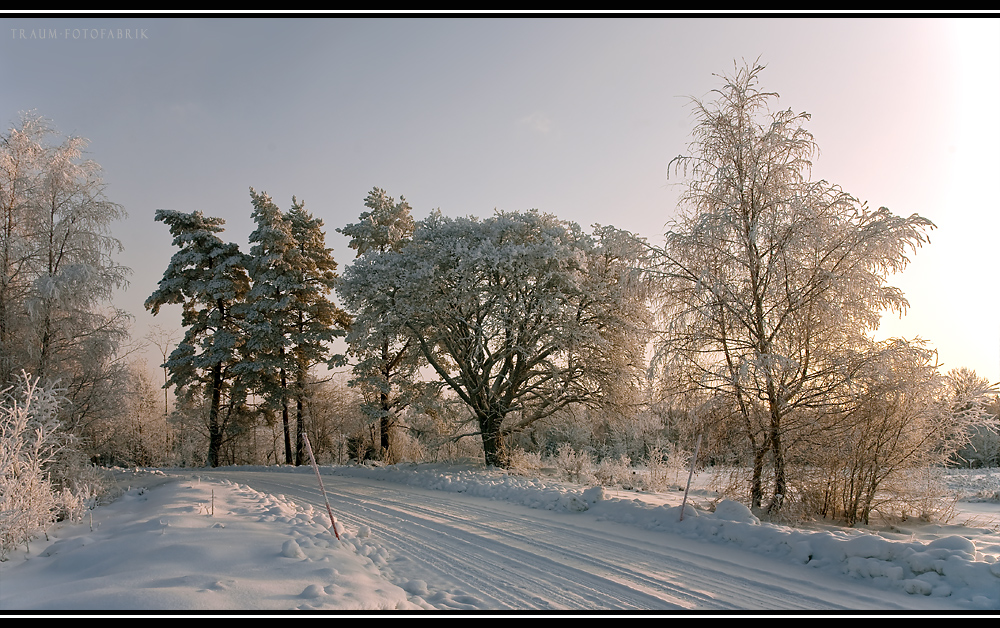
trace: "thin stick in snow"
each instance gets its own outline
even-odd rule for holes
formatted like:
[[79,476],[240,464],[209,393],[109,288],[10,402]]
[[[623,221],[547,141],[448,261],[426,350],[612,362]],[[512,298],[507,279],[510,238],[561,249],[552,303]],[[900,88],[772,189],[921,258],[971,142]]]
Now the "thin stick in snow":
[[336,528],[336,521],[333,515],[321,478],[320,473],[311,448],[310,442],[306,433],[304,431],[302,434],[308,455],[316,475],[321,492],[323,495],[326,506],[331,522],[331,526],[337,539],[340,540],[339,534]]
[[696,443],[695,449],[691,459],[691,463],[687,483],[685,489],[679,521],[683,521],[685,507],[696,461],[702,436],[703,435],[699,434]]

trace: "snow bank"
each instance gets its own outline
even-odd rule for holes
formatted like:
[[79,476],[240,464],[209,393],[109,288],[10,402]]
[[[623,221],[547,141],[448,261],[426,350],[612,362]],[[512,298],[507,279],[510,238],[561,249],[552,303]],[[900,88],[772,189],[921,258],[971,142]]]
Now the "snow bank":
[[347,610],[405,610],[431,607],[384,578],[379,568],[385,561],[385,550],[367,539],[363,531],[340,530],[341,542],[331,533],[326,513],[225,481],[176,480],[151,489],[130,489],[118,501],[94,511],[93,522],[53,527],[48,542],[36,541],[0,566],[0,610],[171,610],[175,611],[328,609]]

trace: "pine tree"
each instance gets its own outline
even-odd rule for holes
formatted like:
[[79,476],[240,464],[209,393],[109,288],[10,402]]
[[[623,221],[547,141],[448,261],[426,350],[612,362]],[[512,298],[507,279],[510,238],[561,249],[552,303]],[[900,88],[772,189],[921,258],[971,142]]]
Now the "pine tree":
[[297,428],[296,465],[305,463],[302,435],[307,428],[305,414],[306,384],[309,371],[312,366],[328,361],[331,366],[339,366],[345,361],[342,355],[329,355],[329,343],[338,337],[344,336],[350,324],[350,316],[331,301],[330,296],[339,279],[332,250],[326,247],[322,220],[314,217],[305,209],[304,202],[300,202],[293,196],[292,207],[285,217],[291,228],[297,251],[295,281],[290,294],[292,319],[291,350],[294,363]]
[[[302,203],[293,197],[291,210],[283,214],[266,193],[257,193],[251,187],[251,196],[254,207],[253,217],[258,226],[250,238],[252,244],[249,265],[252,286],[247,295],[245,308],[247,324],[247,359],[237,369],[272,405],[281,408],[286,464],[304,463],[303,430],[307,427],[305,417],[306,381],[310,367],[328,360],[328,343],[342,334],[347,322],[346,315],[327,298],[337,281],[336,266],[331,249],[326,248],[322,221],[309,214]],[[297,407],[294,425],[290,418],[289,403],[293,398]],[[293,431],[295,435],[294,454],[292,444]]]
[[[366,415],[379,422],[380,448],[384,458],[389,454],[391,435],[398,414],[423,392],[424,388],[415,379],[421,362],[419,349],[412,339],[401,335],[389,325],[393,282],[375,280],[381,289],[376,298],[363,300],[349,299],[357,316],[353,322],[347,338],[351,352],[358,360],[353,369],[354,377],[350,382],[363,390],[366,400],[363,409]],[[374,187],[363,204],[370,209],[360,215],[358,222],[344,226],[338,232],[351,237],[349,247],[358,251],[356,265],[366,265],[365,256],[373,257],[392,251],[400,251],[411,239],[415,225],[410,206],[403,197],[397,202],[382,189]]]
[[246,340],[247,359],[235,368],[251,388],[261,394],[269,405],[281,411],[284,442],[285,464],[293,464],[292,441],[292,427],[289,423],[289,407],[288,372],[294,370],[293,356],[290,350],[292,293],[297,281],[297,252],[290,225],[280,210],[266,193],[258,193],[250,187],[251,198],[254,209],[252,216],[258,228],[250,235],[251,248],[248,265],[251,287],[246,297]]
[[222,241],[216,234],[223,231],[224,219],[204,216],[200,211],[189,213],[168,210],[157,210],[154,220],[167,224],[179,250],[173,255],[156,291],[145,301],[145,306],[155,316],[166,303],[183,305],[182,325],[186,328],[184,338],[172,353],[166,365],[170,372],[170,383],[191,393],[201,389],[210,404],[208,422],[209,435],[208,466],[218,466],[226,427],[221,411],[223,396],[228,397],[231,408],[246,391],[233,380],[233,367],[239,362],[245,336],[240,315],[240,305],[249,290],[246,255],[240,251],[238,245]]

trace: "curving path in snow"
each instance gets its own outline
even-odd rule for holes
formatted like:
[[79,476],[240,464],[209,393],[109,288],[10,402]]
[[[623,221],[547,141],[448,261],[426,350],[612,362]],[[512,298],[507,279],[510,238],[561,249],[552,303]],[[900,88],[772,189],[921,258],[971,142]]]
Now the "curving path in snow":
[[[874,589],[865,581],[842,577],[728,546],[702,542],[675,534],[653,531],[601,519],[590,513],[554,512],[465,494],[414,487],[376,479],[323,474],[334,516],[349,529],[363,532],[384,550],[379,564],[385,576],[430,608],[478,610],[736,610],[938,610],[951,608],[944,600]],[[222,469],[203,472],[202,476],[225,479],[326,511],[314,474]]]

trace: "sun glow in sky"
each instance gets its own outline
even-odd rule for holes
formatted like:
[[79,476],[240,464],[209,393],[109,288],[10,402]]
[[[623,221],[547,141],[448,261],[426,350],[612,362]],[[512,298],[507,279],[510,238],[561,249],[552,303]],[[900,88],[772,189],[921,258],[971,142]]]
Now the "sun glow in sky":
[[937,207],[919,212],[934,221],[938,227],[931,235],[931,244],[917,252],[909,269],[893,280],[907,295],[911,308],[903,319],[885,316],[880,335],[925,338],[938,349],[944,370],[965,365],[994,382],[1000,381],[1000,201],[995,190],[1000,176],[1000,113],[1000,20],[953,20],[945,31],[946,41],[954,56],[950,66],[954,82],[950,94],[951,130],[946,139],[940,189],[935,192]]
[[0,22],[0,120],[9,129],[21,111],[35,109],[64,133],[90,138],[90,157],[103,166],[108,195],[130,213],[114,230],[127,249],[120,260],[134,270],[130,287],[117,301],[135,316],[135,337],[143,336],[151,324],[179,328],[180,311],[151,316],[142,307],[173,254],[167,229],[151,219],[158,208],[203,212],[227,219],[226,238],[245,246],[251,229],[249,187],[268,192],[286,210],[293,194],[326,223],[328,243],[343,268],[354,254],[335,229],[356,220],[373,185],[410,201],[418,220],[437,207],[450,216],[535,208],[587,226],[597,223],[627,228],[659,244],[680,190],[663,176],[669,159],[685,151],[692,123],[687,97],[707,97],[738,61],[760,59],[762,88],[780,93],[780,106],[813,114],[809,126],[821,150],[812,171],[873,206],[929,217],[938,227],[904,273],[889,279],[906,293],[911,306],[903,320],[886,318],[880,336],[922,337],[937,348],[945,370],[963,365],[1000,382],[1000,210],[996,186],[1000,171],[1000,20],[939,18],[680,17],[610,18],[179,18],[91,17],[27,18],[8,16]]

